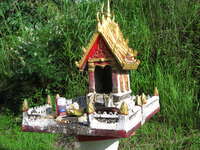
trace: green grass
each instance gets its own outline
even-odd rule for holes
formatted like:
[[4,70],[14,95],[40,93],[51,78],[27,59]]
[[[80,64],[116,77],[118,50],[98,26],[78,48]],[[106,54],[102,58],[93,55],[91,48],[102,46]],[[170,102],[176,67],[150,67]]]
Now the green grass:
[[171,126],[167,125],[163,123],[159,123],[155,121],[150,121],[149,123],[145,124],[142,128],[138,130],[134,136],[130,138],[121,140],[119,149],[128,150],[134,150],[132,149],[141,150],[156,150],[154,149],[161,150],[159,149],[168,150],[175,150],[180,149],[191,150],[195,150],[199,149],[200,145],[200,134],[198,130],[193,130],[185,131],[184,128],[180,127],[175,128]]
[[50,150],[55,149],[54,145],[53,144],[56,136],[52,134],[38,133],[33,133],[23,132],[21,131],[21,127],[19,121],[21,120],[20,118],[16,118],[12,116],[8,116],[2,115],[0,117],[0,149],[3,150],[20,150],[24,149],[39,150]]
[[[76,4],[62,0],[24,1],[10,0],[0,2],[0,100],[0,110],[9,116],[2,115],[0,121],[0,147],[7,149],[54,149],[53,145],[57,139],[57,135],[33,133],[26,133],[20,132],[20,122],[15,123],[15,117],[20,118],[22,101],[26,98],[32,106],[43,104],[47,94],[54,95],[58,93],[68,98],[83,95],[87,92],[87,73],[80,73],[76,67],[74,62],[80,59],[82,55],[81,47],[86,46],[95,30],[96,20],[96,13],[101,7],[101,2],[85,2]],[[120,145],[120,149],[162,149],[197,149],[199,137],[198,133],[200,116],[199,88],[200,78],[200,46],[199,42],[200,30],[200,19],[199,12],[200,6],[198,1],[188,0],[183,0],[179,1],[173,0],[117,0],[112,3],[111,7],[115,15],[116,20],[119,24],[125,38],[129,39],[129,46],[138,51],[141,63],[138,69],[130,72],[131,76],[131,87],[134,94],[152,94],[155,86],[157,86],[160,94],[161,112],[154,117],[153,121],[151,121],[139,130],[134,137],[122,140]],[[5,113],[6,109],[10,113]]]

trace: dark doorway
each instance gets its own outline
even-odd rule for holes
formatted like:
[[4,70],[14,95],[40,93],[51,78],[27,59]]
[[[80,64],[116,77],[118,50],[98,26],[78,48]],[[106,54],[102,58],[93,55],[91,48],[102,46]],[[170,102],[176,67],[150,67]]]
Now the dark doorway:
[[97,93],[111,93],[112,91],[112,70],[110,66],[107,66],[103,68],[98,66],[96,66],[95,69],[95,89]]

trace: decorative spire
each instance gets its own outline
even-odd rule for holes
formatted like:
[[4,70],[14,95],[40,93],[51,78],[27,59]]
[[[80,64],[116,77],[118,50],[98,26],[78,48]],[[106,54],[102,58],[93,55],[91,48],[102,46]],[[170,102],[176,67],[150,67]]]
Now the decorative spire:
[[82,47],[82,48],[83,53],[87,53],[85,52],[87,51],[85,47]]
[[147,103],[147,99],[145,94],[143,93],[142,92],[141,98],[142,104],[146,104]]
[[159,93],[157,87],[155,87],[154,90],[154,96],[159,96]]
[[141,96],[137,95],[136,98],[136,104],[140,106],[142,106],[142,101]]
[[104,4],[103,2],[101,9],[101,12],[103,15],[104,11]]
[[[105,13],[104,8],[104,3],[103,3],[100,11],[98,12],[97,13],[97,20],[100,24],[101,23],[106,19],[104,18],[109,19],[110,19],[112,15],[111,16],[110,5],[110,0],[108,0],[107,3],[107,10]],[[101,20],[100,18],[101,16]]]
[[50,95],[47,95],[47,104],[52,105],[51,99]]
[[29,109],[28,103],[26,99],[24,99],[23,106],[22,107],[22,111],[25,112]]
[[108,0],[107,3],[107,17],[110,18],[111,17],[110,8],[110,0]]

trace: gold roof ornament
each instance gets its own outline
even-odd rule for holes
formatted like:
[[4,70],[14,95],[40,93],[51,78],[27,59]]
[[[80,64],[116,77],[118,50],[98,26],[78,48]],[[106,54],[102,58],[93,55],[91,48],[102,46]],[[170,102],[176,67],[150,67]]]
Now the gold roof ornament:
[[159,96],[159,93],[157,87],[155,87],[154,90],[154,96]]
[[125,103],[127,102],[123,102],[121,105],[120,110],[120,114],[127,115],[128,115],[128,105]]
[[50,95],[47,95],[47,104],[52,105],[51,99]]
[[23,113],[24,112],[28,110],[29,108],[28,103],[26,99],[25,98],[23,104],[22,109]]
[[78,62],[76,62],[76,66],[81,70],[79,71],[83,71],[86,65],[89,54],[90,56],[90,51],[96,40],[100,35],[103,38],[110,50],[117,62],[121,67],[123,70],[127,70],[136,69],[140,63],[140,61],[134,57],[138,56],[137,55],[137,51],[133,50],[129,48],[127,40],[125,40],[121,31],[120,30],[119,26],[114,20],[114,16],[111,15],[110,10],[110,1],[108,0],[107,9],[106,13],[103,10],[104,5],[102,5],[101,11],[97,13],[97,23],[98,21],[97,27],[97,31],[94,33],[92,38],[90,42],[87,47],[88,48],[83,48],[83,52],[84,52],[82,59]]
[[147,98],[145,94],[143,93],[142,92],[141,98],[142,104],[146,104],[147,102]]
[[110,0],[108,0],[107,3],[107,17],[111,17],[110,8]]

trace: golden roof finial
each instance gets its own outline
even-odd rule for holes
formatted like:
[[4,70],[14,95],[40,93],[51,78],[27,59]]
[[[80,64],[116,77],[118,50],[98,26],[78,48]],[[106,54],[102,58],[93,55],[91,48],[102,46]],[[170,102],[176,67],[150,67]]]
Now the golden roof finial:
[[[98,12],[97,13],[96,17],[98,22],[100,23],[102,22],[100,21],[104,19],[104,2],[101,7],[101,10]],[[100,20],[100,15],[101,17],[101,18]]]
[[108,0],[107,3],[107,16],[108,18],[111,17],[110,8],[110,0]]
[[115,16],[113,12],[112,16],[112,20],[115,21]]
[[103,15],[104,11],[104,4],[103,2],[101,9],[101,12]]

